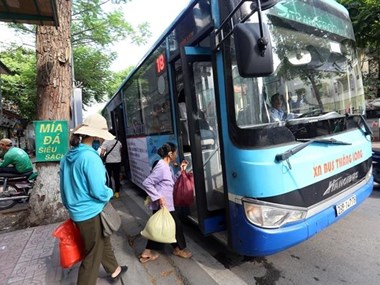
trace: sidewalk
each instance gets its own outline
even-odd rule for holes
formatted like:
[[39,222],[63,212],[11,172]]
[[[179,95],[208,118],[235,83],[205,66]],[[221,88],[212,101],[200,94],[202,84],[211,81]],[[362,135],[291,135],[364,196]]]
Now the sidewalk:
[[[120,199],[111,201],[122,217],[122,228],[112,238],[112,242],[119,265],[127,264],[129,268],[127,272],[117,284],[161,285],[172,284],[192,284],[196,285],[231,284],[237,285],[246,283],[230,271],[226,269],[195,242],[187,238],[188,247],[193,253],[193,258],[186,260],[172,255],[170,245],[168,245],[157,261],[141,264],[136,256],[145,248],[146,240],[139,235],[150,215],[149,211],[143,206],[143,199],[138,194],[141,190],[137,190],[132,186],[123,185]],[[76,281],[79,263],[69,269],[62,269],[59,264],[58,240],[52,237],[52,233],[59,224],[51,224],[8,233],[0,234],[0,285],[6,284],[19,285],[39,284],[44,285],[75,285]],[[101,266],[97,285],[109,284],[105,272]]]

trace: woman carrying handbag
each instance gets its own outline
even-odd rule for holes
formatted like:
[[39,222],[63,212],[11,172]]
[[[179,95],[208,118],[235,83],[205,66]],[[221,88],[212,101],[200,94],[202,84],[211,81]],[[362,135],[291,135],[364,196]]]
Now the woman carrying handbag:
[[95,114],[87,117],[81,125],[75,128],[70,138],[71,149],[60,162],[60,183],[61,195],[63,204],[67,209],[71,218],[79,229],[84,245],[84,258],[81,263],[78,274],[77,285],[95,285],[97,280],[100,265],[101,263],[108,274],[111,282],[117,281],[123,273],[127,271],[128,266],[119,266],[112,249],[110,237],[103,234],[103,227],[101,221],[100,214],[113,195],[113,191],[106,184],[105,168],[99,155],[92,146],[93,141],[98,138],[109,140],[115,137],[107,131],[107,124],[105,118],[98,114]]
[[[143,185],[152,202],[150,206],[154,213],[158,211],[160,208],[165,207],[169,210],[175,222],[176,234],[175,233],[176,242],[171,244],[174,249],[172,254],[184,258],[190,258],[192,255],[190,251],[186,250],[186,242],[180,219],[175,211],[173,199],[173,191],[175,182],[181,172],[179,171],[175,176],[170,164],[176,160],[177,154],[177,147],[172,143],[168,142],[158,149],[157,153],[162,157],[154,167],[150,175],[144,180]],[[165,244],[149,240],[148,241],[146,247],[139,257],[139,261],[142,263],[155,260],[159,257],[157,250],[161,250]],[[183,161],[180,166],[181,170],[185,170],[188,164],[188,161]]]

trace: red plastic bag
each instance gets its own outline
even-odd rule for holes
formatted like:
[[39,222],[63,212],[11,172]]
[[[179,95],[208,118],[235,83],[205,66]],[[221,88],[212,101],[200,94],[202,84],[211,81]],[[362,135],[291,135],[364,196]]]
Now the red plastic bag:
[[53,236],[59,239],[60,263],[63,268],[68,268],[72,266],[76,263],[80,261],[84,258],[84,247],[82,238],[79,230],[75,224],[70,218],[63,223],[57,227],[53,233]]
[[174,204],[175,206],[186,207],[190,206],[194,201],[194,182],[193,173],[187,173],[186,171],[182,171],[180,176],[175,183],[174,188],[173,199],[174,197]]

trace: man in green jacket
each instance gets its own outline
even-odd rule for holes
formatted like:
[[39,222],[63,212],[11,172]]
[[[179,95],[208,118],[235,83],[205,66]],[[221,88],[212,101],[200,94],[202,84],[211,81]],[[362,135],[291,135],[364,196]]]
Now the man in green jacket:
[[21,148],[13,147],[12,142],[10,139],[5,138],[0,140],[0,148],[3,152],[2,153],[3,159],[0,163],[0,177],[2,173],[20,173],[20,174],[29,172],[33,170],[33,166],[31,161],[27,153],[23,150]]

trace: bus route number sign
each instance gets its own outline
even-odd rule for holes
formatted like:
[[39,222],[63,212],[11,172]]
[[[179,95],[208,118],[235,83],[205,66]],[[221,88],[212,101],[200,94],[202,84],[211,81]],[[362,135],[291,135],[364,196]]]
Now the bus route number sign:
[[337,205],[336,206],[336,212],[337,216],[339,216],[349,209],[355,205],[356,205],[356,195],[353,196],[341,203]]
[[156,62],[156,70],[157,74],[160,74],[164,71],[166,67],[165,62],[165,58],[164,54],[161,54],[157,57]]

